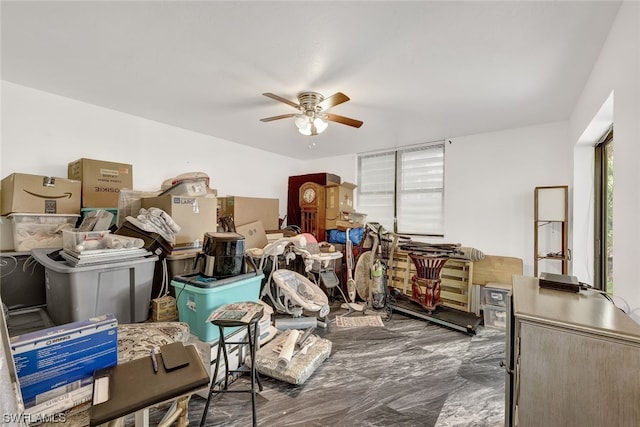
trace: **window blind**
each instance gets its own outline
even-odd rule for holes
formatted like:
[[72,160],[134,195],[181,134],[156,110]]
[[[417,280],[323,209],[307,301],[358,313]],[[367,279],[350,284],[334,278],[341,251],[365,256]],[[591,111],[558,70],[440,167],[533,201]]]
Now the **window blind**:
[[358,156],[358,211],[367,213],[367,221],[378,222],[388,229],[398,233],[418,235],[435,235],[439,236],[444,234],[444,140],[436,143],[427,143],[391,151],[362,154]]

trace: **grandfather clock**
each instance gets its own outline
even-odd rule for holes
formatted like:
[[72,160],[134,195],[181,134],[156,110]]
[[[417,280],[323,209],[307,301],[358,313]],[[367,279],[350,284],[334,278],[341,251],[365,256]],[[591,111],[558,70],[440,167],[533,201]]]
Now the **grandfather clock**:
[[299,199],[301,218],[301,229],[303,233],[311,233],[316,239],[319,242],[325,241],[326,198],[324,186],[313,182],[307,182],[301,185],[299,192]]

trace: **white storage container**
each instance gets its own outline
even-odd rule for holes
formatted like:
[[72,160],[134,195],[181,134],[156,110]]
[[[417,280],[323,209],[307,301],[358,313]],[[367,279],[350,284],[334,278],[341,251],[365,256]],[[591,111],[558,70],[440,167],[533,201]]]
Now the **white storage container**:
[[12,213],[7,216],[12,221],[13,227],[13,238],[15,251],[28,251],[35,248],[63,248],[63,243],[62,230],[70,230],[74,228],[79,216],[76,214],[44,214],[22,213]]
[[495,287],[486,286],[482,288],[482,298],[481,305],[490,305],[494,306],[505,307],[508,293],[510,289],[493,288]]
[[72,267],[63,260],[54,260],[49,255],[53,250],[41,249],[33,249],[32,256],[45,267],[45,278],[47,310],[53,322],[59,325],[87,319],[99,315],[111,313],[115,315],[119,323],[133,323],[147,320],[150,306],[153,275],[157,256],[134,258],[125,261],[96,264],[85,266]]
[[106,238],[110,231],[78,231],[76,228],[71,230],[63,230],[63,248],[69,250],[79,252],[87,250],[95,250],[107,248],[107,240]]
[[506,329],[506,309],[503,307],[483,306],[484,324],[485,327],[490,327],[500,329]]

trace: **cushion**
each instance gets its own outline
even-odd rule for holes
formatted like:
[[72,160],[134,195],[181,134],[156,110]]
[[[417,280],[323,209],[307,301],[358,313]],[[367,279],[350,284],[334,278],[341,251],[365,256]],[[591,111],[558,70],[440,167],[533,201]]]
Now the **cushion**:
[[190,334],[190,329],[188,324],[183,322],[155,322],[151,323],[145,323],[123,324],[118,325],[118,364],[142,357],[148,356],[151,349],[159,350],[161,346],[175,342],[186,342]]

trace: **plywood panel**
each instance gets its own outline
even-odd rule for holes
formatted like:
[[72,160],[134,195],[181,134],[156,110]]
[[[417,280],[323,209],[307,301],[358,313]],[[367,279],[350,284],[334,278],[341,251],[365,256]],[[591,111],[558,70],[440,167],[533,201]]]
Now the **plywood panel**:
[[491,282],[511,284],[513,275],[523,275],[523,262],[521,258],[512,257],[485,255],[484,259],[479,261],[475,261],[472,281],[473,285],[485,285]]

